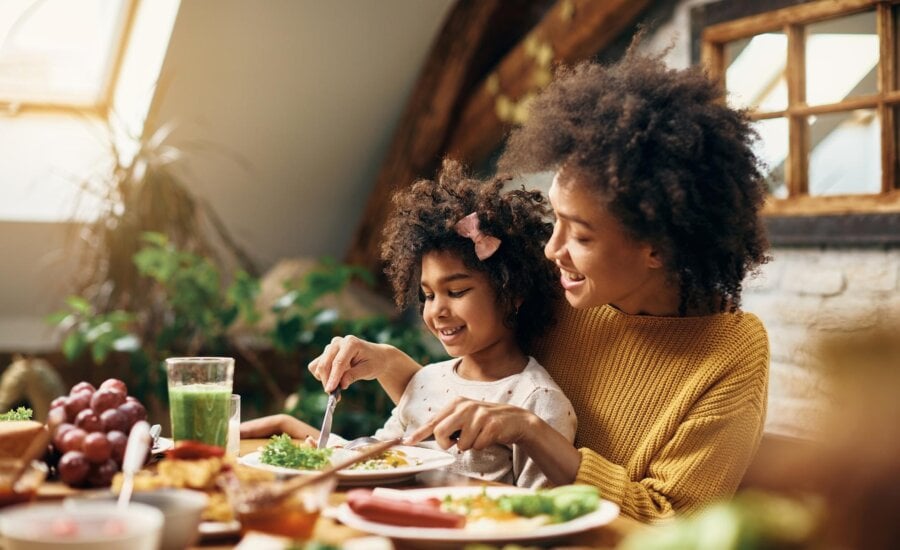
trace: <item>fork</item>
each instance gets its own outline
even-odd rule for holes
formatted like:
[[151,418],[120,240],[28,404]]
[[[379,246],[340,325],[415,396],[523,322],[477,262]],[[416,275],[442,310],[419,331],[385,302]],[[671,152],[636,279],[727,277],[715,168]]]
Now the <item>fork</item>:
[[381,441],[371,436],[363,436],[352,440],[347,443],[343,445],[343,448],[349,450],[359,449],[375,443],[379,443]]

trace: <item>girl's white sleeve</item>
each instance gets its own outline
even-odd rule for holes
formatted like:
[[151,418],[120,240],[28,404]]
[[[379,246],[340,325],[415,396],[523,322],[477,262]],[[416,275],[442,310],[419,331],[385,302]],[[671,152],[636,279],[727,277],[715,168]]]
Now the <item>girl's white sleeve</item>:
[[[545,388],[537,387],[527,398],[521,407],[531,411],[561,434],[570,442],[574,442],[577,425],[577,418],[574,410],[569,400],[562,391],[557,388]],[[552,486],[546,476],[534,462],[522,450],[518,445],[513,445],[513,471],[516,485],[521,487],[538,488]]]

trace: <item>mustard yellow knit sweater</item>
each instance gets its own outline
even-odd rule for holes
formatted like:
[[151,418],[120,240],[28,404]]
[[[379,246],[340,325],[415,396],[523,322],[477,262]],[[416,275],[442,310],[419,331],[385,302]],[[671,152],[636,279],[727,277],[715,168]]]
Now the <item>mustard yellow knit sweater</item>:
[[570,399],[579,419],[575,443],[583,457],[576,481],[598,486],[604,497],[619,504],[625,514],[646,522],[694,510],[712,501],[732,495],[758,447],[765,416],[769,359],[767,335],[760,321],[752,314],[742,313],[680,318],[627,315],[609,306],[580,311],[563,304],[558,322],[533,352]]

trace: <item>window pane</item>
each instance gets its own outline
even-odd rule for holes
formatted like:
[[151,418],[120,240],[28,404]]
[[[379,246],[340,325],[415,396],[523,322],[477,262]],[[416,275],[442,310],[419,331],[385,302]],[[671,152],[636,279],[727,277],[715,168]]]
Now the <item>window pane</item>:
[[726,87],[729,105],[736,108],[749,108],[756,111],[768,112],[785,110],[787,106],[787,89],[785,71],[787,56],[787,38],[784,33],[773,32],[731,42],[725,45]]
[[880,193],[881,183],[880,122],[874,109],[860,109],[852,111],[813,116],[808,118],[810,147],[809,158],[809,194],[814,196]]
[[127,0],[46,0],[39,2],[32,0],[3,0],[0,4],[0,101],[80,105],[91,106],[100,102],[108,82],[124,21]]
[[809,105],[836,103],[848,97],[867,95],[877,93],[877,68],[879,57],[879,42],[877,32],[875,11],[871,11],[813,24],[807,26],[806,51],[806,100]]
[[763,162],[767,185],[770,193],[777,198],[786,198],[788,193],[785,183],[785,165],[789,149],[788,122],[786,118],[777,118],[758,121],[752,124],[758,135],[758,139],[754,144],[754,151],[758,158]]

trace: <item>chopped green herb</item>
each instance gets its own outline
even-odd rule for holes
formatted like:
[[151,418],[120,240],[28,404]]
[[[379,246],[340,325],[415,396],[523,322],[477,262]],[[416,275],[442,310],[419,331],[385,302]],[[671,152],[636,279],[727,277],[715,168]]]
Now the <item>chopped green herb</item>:
[[19,407],[15,410],[11,410],[5,413],[0,413],[0,421],[7,421],[30,420],[32,417],[33,412],[31,409],[24,407]]
[[303,446],[295,445],[288,434],[271,436],[269,441],[262,451],[260,461],[265,464],[289,468],[311,470],[320,470],[330,464],[331,449],[319,449]]

